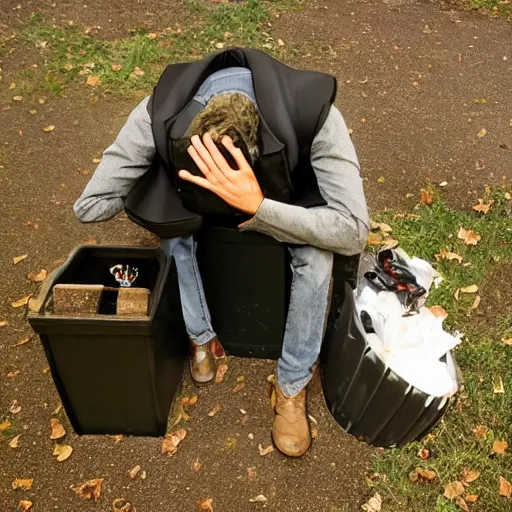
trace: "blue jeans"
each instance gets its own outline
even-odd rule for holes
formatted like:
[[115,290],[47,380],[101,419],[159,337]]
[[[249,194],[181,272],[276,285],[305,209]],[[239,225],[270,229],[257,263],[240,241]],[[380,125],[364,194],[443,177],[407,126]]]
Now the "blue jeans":
[[[319,354],[323,335],[333,261],[333,256],[331,252],[308,246],[288,248],[292,258],[291,267],[293,275],[289,308],[281,356],[278,361],[277,379],[280,386],[286,396],[295,396],[307,385],[312,376],[312,368]],[[173,257],[176,263],[185,324],[189,335],[193,342],[200,345],[208,342],[216,336],[212,326],[210,316],[196,259],[196,243],[193,236],[162,240],[161,247],[165,254]]]

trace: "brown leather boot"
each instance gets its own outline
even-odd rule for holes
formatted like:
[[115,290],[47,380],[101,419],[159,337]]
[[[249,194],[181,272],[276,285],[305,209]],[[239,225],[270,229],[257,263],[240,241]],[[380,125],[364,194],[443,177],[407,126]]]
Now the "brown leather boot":
[[206,384],[213,380],[216,371],[215,366],[215,360],[212,351],[212,345],[215,339],[207,343],[199,346],[192,342],[191,343],[190,368],[192,379],[199,384]]
[[275,416],[272,428],[272,434],[273,440],[279,451],[288,456],[293,457],[300,457],[308,450],[311,444],[311,434],[306,412],[306,387],[297,395],[293,397],[286,397],[283,393],[278,383],[276,381],[274,385],[275,401],[275,406],[274,408]]

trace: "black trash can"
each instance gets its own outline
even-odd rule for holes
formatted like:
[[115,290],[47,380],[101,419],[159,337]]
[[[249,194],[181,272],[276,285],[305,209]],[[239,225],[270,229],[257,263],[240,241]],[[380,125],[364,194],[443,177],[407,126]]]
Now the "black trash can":
[[[159,249],[129,247],[85,245],[74,250],[66,262],[47,278],[36,301],[32,301],[29,323],[40,338],[47,356],[53,378],[72,426],[78,434],[120,434],[158,436],[165,434],[169,410],[176,390],[182,379],[184,363],[188,347],[174,265]],[[135,286],[150,289],[149,316],[142,318],[123,318],[107,314],[73,317],[51,315],[52,288],[57,284],[100,284],[115,288],[117,284],[109,269],[118,262],[138,268],[139,275]]]
[[[290,256],[286,246],[271,237],[255,232],[240,232],[237,227],[211,224],[204,226],[195,237],[198,243],[197,258],[208,305],[211,313],[213,325],[227,353],[234,356],[276,359],[280,357],[288,309],[292,276],[290,265]],[[346,257],[335,255],[334,271],[336,279],[356,284],[359,256]]]
[[[451,403],[450,398],[429,395],[411,385],[389,368],[371,348],[366,338],[364,330],[357,314],[353,289],[347,281],[334,281],[331,308],[321,354],[321,370],[323,391],[328,408],[335,420],[344,430],[360,439],[381,447],[402,446],[424,436],[444,414]],[[448,353],[444,360],[453,379],[460,385],[460,379],[457,367],[452,354]]]

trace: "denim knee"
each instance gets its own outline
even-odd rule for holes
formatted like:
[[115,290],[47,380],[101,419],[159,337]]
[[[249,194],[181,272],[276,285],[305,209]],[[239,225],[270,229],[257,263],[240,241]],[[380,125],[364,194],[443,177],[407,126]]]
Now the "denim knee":
[[294,273],[300,274],[302,276],[307,276],[315,286],[321,286],[325,281],[331,277],[333,266],[333,254],[332,252],[310,246],[288,248],[292,258],[291,265]]

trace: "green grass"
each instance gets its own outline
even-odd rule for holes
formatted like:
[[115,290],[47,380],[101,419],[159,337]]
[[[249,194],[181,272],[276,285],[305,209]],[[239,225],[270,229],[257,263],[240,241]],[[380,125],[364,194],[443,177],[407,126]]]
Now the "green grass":
[[[99,88],[106,91],[124,94],[139,90],[149,92],[167,64],[198,59],[213,51],[232,46],[243,46],[263,49],[283,59],[291,49],[282,49],[269,33],[275,14],[303,5],[306,0],[249,0],[242,4],[216,4],[189,0],[188,5],[190,15],[186,23],[156,33],[156,38],[144,31],[134,30],[129,37],[113,41],[103,40],[77,26],[54,27],[47,24],[40,14],[34,13],[20,35],[22,41],[37,48],[45,62],[40,70],[24,72],[27,76],[19,78],[18,88],[13,94],[30,94],[42,85],[53,93],[60,94],[73,82],[85,83],[89,75],[97,76],[100,80]],[[145,73],[139,76],[132,74],[138,67]],[[113,66],[120,66],[119,71],[114,71]]]
[[489,11],[497,15],[512,15],[512,3],[508,0],[471,0],[471,4],[474,9],[484,9]]
[[[460,509],[442,496],[444,484],[460,479],[464,468],[481,472],[480,478],[468,485],[467,493],[479,495],[477,503],[469,505],[471,511],[503,512],[512,510],[512,501],[499,496],[499,475],[512,482],[512,454],[504,456],[491,455],[493,440],[507,440],[512,446],[512,347],[501,342],[502,338],[512,337],[512,312],[508,311],[501,317],[494,318],[493,311],[499,310],[498,304],[489,311],[469,310],[475,296],[461,294],[459,302],[454,299],[455,289],[477,283],[482,293],[501,285],[501,293],[508,294],[512,276],[503,284],[488,282],[498,264],[512,270],[512,202],[505,199],[506,188],[499,187],[492,192],[488,190],[486,200],[493,198],[495,202],[487,215],[470,212],[450,210],[442,200],[437,199],[432,206],[421,206],[414,212],[420,219],[396,218],[394,213],[387,213],[379,217],[393,227],[393,235],[407,252],[433,262],[445,279],[438,289],[432,291],[427,304],[444,306],[449,315],[445,323],[446,328],[459,330],[465,335],[462,343],[454,352],[463,376],[463,386],[454,406],[432,432],[436,438],[413,443],[401,449],[386,450],[375,458],[372,470],[380,475],[373,484],[387,497],[386,511],[453,512]],[[431,483],[411,483],[407,474],[416,467],[423,467],[437,472],[437,479]],[[468,246],[456,237],[460,226],[471,229],[483,237],[476,246]],[[463,255],[463,263],[471,261],[471,267],[465,267],[456,261],[441,260],[436,262],[435,256],[442,248]],[[473,431],[478,424],[489,428],[487,435],[478,440]],[[500,394],[494,393],[494,385],[501,376],[506,393]],[[422,461],[417,455],[419,448],[428,448],[432,456]],[[492,306],[494,298],[483,296],[482,305],[487,298]]]

